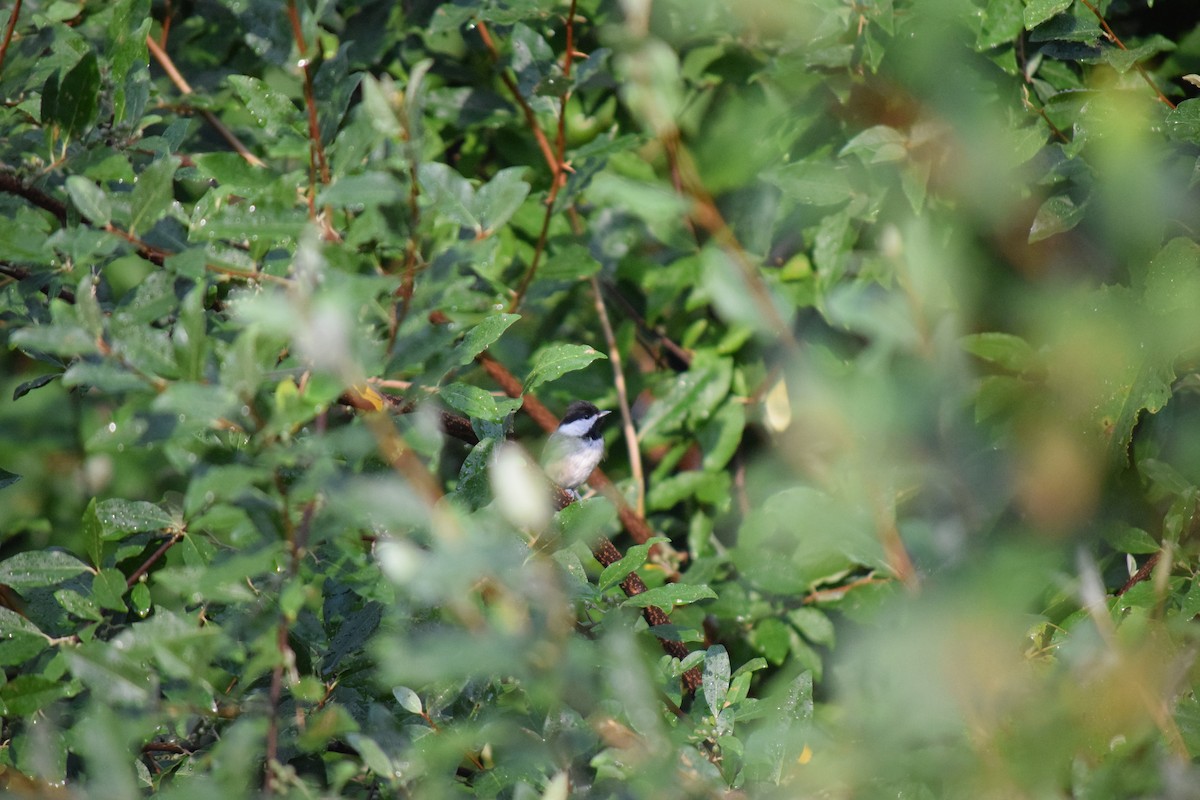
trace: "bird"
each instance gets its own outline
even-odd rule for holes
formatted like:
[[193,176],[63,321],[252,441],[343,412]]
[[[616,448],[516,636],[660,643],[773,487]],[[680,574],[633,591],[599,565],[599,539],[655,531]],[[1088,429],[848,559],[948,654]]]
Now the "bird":
[[611,412],[599,410],[593,403],[579,400],[570,404],[557,429],[550,435],[543,450],[542,465],[547,477],[556,485],[577,497],[576,488],[585,482],[604,456],[604,443],[600,432],[605,418]]

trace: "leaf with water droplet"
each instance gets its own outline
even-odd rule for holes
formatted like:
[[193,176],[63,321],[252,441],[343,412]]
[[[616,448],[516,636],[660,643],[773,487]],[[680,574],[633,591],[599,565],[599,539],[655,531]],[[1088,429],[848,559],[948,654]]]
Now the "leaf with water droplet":
[[5,584],[19,592],[26,589],[39,588],[59,584],[87,570],[87,565],[74,556],[60,550],[23,551],[0,563],[0,584]]
[[524,391],[528,392],[542,384],[556,379],[569,372],[582,369],[598,359],[607,357],[590,346],[571,344],[561,344],[549,347],[538,353],[534,360],[534,364],[525,382]]
[[101,527],[101,539],[108,540],[123,538],[124,534],[157,531],[170,527],[173,523],[171,515],[154,504],[144,501],[133,501],[121,499],[109,499],[96,505],[96,515]]

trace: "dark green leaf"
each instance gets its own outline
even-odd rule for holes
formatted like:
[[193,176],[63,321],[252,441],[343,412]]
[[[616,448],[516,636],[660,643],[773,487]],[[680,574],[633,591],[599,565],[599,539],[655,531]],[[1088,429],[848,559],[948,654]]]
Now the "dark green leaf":
[[51,374],[42,375],[18,385],[14,391],[13,398],[14,401],[22,397],[32,391],[48,384],[54,380],[62,376],[56,373],[49,373]]
[[61,128],[65,136],[75,137],[86,131],[95,120],[99,106],[100,88],[100,74],[98,61],[94,53],[88,51],[73,68],[64,75],[58,87],[53,119]]

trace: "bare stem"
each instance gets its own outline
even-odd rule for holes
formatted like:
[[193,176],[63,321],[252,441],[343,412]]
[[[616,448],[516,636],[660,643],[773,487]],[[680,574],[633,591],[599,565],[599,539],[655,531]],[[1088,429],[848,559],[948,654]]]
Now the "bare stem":
[[[224,125],[216,115],[207,110],[201,109],[200,112],[208,122],[244,160],[256,167],[266,167],[265,163],[252,153],[228,127]],[[180,73],[167,53],[151,36],[147,35],[146,40],[147,46],[150,52],[182,94],[187,95],[193,94],[193,90]]]
[[[1120,49],[1128,52],[1128,48],[1111,28],[1098,9],[1090,0],[1080,0],[1080,2],[1096,16],[1107,38]],[[1137,72],[1156,94],[1158,100],[1173,110],[1177,105],[1165,96],[1151,77],[1141,64],[1135,61],[1133,65]]]
[[3,71],[3,63],[19,17],[22,5],[22,0],[15,0],[8,24],[6,27],[3,39],[0,43],[0,75]]
[[636,490],[636,499],[635,506],[639,516],[645,516],[645,484],[639,443],[633,422],[628,397],[621,356],[606,308],[598,279],[593,275],[590,280],[594,303],[607,344],[622,421],[623,432],[629,457],[631,474]]

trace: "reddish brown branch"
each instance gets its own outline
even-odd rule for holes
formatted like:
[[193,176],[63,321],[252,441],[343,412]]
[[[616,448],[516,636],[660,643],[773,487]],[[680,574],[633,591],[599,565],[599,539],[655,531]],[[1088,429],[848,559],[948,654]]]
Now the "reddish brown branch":
[[14,32],[20,13],[22,5],[22,0],[15,0],[15,1],[5,32],[2,42],[0,42],[0,76],[3,72],[3,65],[9,45],[13,36]]
[[[312,63],[304,37],[300,17],[295,0],[287,0],[287,10],[294,40],[297,48],[303,80],[303,92],[306,109],[308,126],[310,159],[309,168],[310,177],[307,201],[310,219],[316,220],[317,216],[316,204],[317,182],[327,186],[331,181],[331,177],[327,158],[321,138],[319,118],[312,77]],[[326,239],[335,239],[339,238],[326,219],[326,224],[322,225],[323,234]]]
[[1116,596],[1121,596],[1137,584],[1150,578],[1155,568],[1159,562],[1162,552],[1160,551],[1150,556],[1147,560],[1116,592]]
[[[519,308],[528,289],[535,277],[547,244],[549,228],[558,194],[565,181],[568,169],[565,159],[566,134],[565,127],[566,108],[570,95],[569,90],[561,96],[557,125],[556,141],[553,148],[539,124],[534,111],[507,70],[501,68],[500,77],[514,98],[535,138],[551,173],[551,183],[545,202],[546,208],[537,243],[529,265],[514,295],[509,307],[509,313],[515,313]],[[574,20],[577,0],[572,0],[566,20],[566,35],[567,45],[563,58],[564,77],[569,78],[574,55]],[[484,45],[494,62],[499,63],[500,53],[486,23],[480,20],[477,27]]]
[[[544,133],[538,124],[536,114],[521,93],[516,82],[506,70],[501,67],[500,77],[518,105],[537,141],[538,146],[542,153],[543,157],[553,173],[557,176],[558,164],[554,151]],[[477,30],[485,47],[493,61],[498,64],[500,60],[500,55],[487,23],[481,20],[477,24]]]
[[[524,411],[547,433],[556,429],[558,422],[552,413],[533,395],[523,393],[521,383],[501,364],[485,352],[476,359],[489,375],[511,397],[522,399]],[[639,543],[647,541],[653,534],[649,526],[625,500],[623,496],[601,470],[596,469],[588,482],[613,503],[624,528]],[[621,553],[607,537],[601,536],[592,547],[595,558],[605,567],[621,559]],[[649,626],[667,625],[670,619],[658,607],[648,606],[642,612]],[[645,592],[647,587],[634,573],[620,585],[628,597]],[[677,658],[684,659],[689,652],[683,643],[659,638],[665,652]],[[683,684],[689,693],[698,688],[701,676],[698,670],[693,669],[683,675]],[[556,493],[556,506],[561,509],[574,500],[562,489]]]
[[[201,113],[207,121],[245,161],[256,167],[265,167],[264,163],[248,149],[232,131],[214,114],[208,110],[200,109]],[[163,48],[151,36],[147,35],[146,40],[148,49],[172,82],[186,97],[194,92]]]
[[[1112,29],[1096,6],[1089,0],[1081,0],[1084,6],[1088,8],[1097,18],[1105,34],[1106,38],[1120,49],[1128,52],[1128,48]],[[1133,66],[1142,78],[1156,94],[1158,100],[1166,105],[1172,110],[1176,108],[1176,104],[1166,97],[1142,65],[1135,60]]]
[[149,569],[173,546],[183,539],[183,531],[178,531],[171,536],[144,562],[127,578],[127,589],[132,588]]

